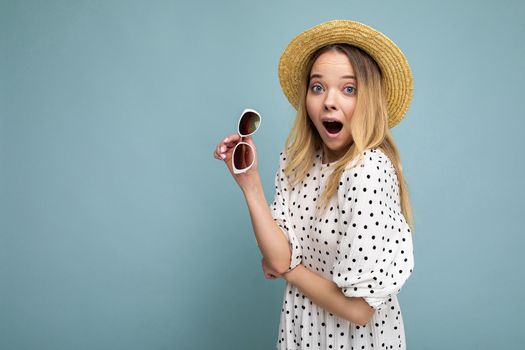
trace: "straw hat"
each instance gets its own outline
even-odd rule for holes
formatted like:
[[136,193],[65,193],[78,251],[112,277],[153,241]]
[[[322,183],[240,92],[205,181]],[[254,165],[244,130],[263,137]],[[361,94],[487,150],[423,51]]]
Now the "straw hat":
[[322,23],[303,32],[294,38],[288,45],[281,55],[278,68],[279,80],[284,93],[293,107],[297,110],[300,96],[299,86],[309,57],[318,49],[329,44],[346,43],[357,47],[368,53],[378,64],[381,70],[383,84],[388,105],[389,128],[393,127],[401,121],[408,109],[413,95],[413,77],[406,58],[399,48],[390,39],[380,32],[364,24],[355,21],[345,20],[335,20]]

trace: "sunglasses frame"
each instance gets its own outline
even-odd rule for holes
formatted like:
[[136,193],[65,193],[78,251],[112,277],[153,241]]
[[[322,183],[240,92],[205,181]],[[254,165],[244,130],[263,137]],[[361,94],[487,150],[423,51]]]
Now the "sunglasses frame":
[[[231,159],[233,172],[236,174],[241,174],[247,172],[253,165],[255,161],[255,151],[251,145],[247,143],[242,141],[242,138],[247,137],[253,134],[258,131],[262,122],[262,118],[259,112],[253,109],[248,108],[244,109],[239,118],[237,129],[237,134],[241,137],[241,141],[236,144],[232,153]],[[238,169],[235,165],[234,158],[235,160],[235,153],[239,145],[247,145],[251,151],[254,155],[253,159],[250,165],[242,169]],[[259,122],[256,128],[252,133],[248,134],[241,134],[240,127],[241,121],[245,114],[250,112],[256,114],[259,118]]]

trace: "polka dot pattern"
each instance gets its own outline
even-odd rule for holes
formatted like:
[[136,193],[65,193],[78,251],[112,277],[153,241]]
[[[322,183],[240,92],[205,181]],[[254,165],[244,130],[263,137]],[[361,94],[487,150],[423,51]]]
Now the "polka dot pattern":
[[414,262],[411,232],[401,212],[398,181],[395,170],[389,159],[380,149],[373,148],[363,151],[363,162],[357,165],[357,158],[349,164],[341,176],[337,193],[331,198],[326,211],[319,216],[315,214],[322,192],[335,163],[321,164],[321,150],[317,151],[312,166],[305,179],[292,187],[284,173],[286,162],[285,152],[281,152],[279,168],[275,177],[275,196],[270,208],[274,219],[290,243],[292,253],[291,270],[301,263],[307,268],[325,278],[334,281],[347,297],[363,297],[375,312],[367,325],[358,325],[330,313],[315,304],[291,283],[286,284],[281,311],[277,349],[406,349],[402,315],[396,295],[413,272]]

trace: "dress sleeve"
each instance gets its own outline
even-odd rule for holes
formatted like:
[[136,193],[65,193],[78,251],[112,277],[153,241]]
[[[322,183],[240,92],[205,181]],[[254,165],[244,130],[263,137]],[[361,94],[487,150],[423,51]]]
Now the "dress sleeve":
[[270,209],[272,216],[289,242],[291,251],[292,252],[290,265],[288,271],[294,268],[302,262],[302,248],[291,224],[289,208],[290,188],[287,177],[284,172],[284,170],[286,163],[286,156],[283,150],[280,155],[279,167],[275,176],[275,194],[273,202],[270,206]]
[[372,150],[365,150],[364,155],[364,162],[351,169],[346,169],[341,178],[338,191],[338,201],[341,227],[343,235],[337,249],[333,270],[333,280],[347,297],[362,297],[372,308],[379,310],[390,297],[398,293],[412,272],[414,265],[411,231],[401,211],[397,178],[395,170],[387,156]]

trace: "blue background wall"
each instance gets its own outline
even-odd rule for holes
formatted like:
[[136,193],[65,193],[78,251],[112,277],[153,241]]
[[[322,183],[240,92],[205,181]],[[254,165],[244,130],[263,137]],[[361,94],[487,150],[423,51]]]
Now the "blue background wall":
[[392,130],[400,149],[413,203],[416,222],[414,273],[400,294],[409,349],[516,349],[525,341],[523,292],[524,140],[523,83],[525,79],[524,2],[512,1],[250,1],[11,1],[0,4],[1,48],[1,134],[0,349],[272,349],[276,341],[284,281],[265,281],[244,198],[223,163],[212,158],[213,147],[226,135],[234,132],[239,112],[246,107],[258,108],[264,118],[261,130],[254,138],[258,147],[259,167],[268,201],[273,199],[273,176],[294,113],[278,86],[277,63],[284,46],[299,32],[329,19],[354,19],[370,25],[390,36],[404,51],[414,72],[415,95],[406,119]]

